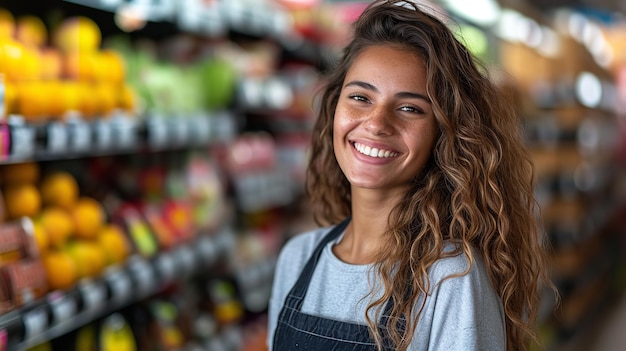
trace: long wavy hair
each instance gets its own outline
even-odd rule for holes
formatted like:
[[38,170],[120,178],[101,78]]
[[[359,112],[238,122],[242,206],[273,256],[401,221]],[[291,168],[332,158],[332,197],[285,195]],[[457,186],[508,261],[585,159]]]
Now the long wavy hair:
[[[321,225],[335,224],[351,215],[350,185],[340,168],[333,152],[333,122],[335,110],[346,74],[357,56],[365,49],[374,45],[395,45],[411,50],[422,59],[426,67],[426,87],[438,128],[438,136],[430,161],[389,216],[385,244],[377,258],[375,269],[383,284],[381,297],[372,301],[367,310],[375,312],[376,318],[367,317],[369,327],[380,349],[384,338],[390,340],[395,350],[406,350],[412,339],[419,318],[406,318],[406,324],[398,329],[402,316],[419,316],[431,286],[428,276],[429,268],[442,257],[464,253],[472,265],[476,251],[485,262],[491,281],[502,301],[504,309],[508,350],[525,350],[535,338],[535,321],[543,286],[552,286],[546,269],[547,251],[537,219],[537,204],[534,197],[533,165],[522,138],[521,122],[512,103],[487,75],[487,71],[457,39],[447,24],[433,14],[408,1],[378,0],[371,3],[354,24],[352,41],[345,47],[342,57],[327,77],[320,95],[318,116],[313,129],[311,151],[307,173],[306,190],[314,206],[316,222]],[[383,336],[377,325],[382,307],[390,298],[395,302],[387,327],[389,335]],[[442,254],[446,239],[461,242],[457,251]]]

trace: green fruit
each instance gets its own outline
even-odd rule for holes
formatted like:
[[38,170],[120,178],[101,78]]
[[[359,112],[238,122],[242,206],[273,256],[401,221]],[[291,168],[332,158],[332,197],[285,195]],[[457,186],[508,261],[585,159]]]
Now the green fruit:
[[238,77],[235,68],[229,63],[223,60],[214,58],[205,60],[199,64],[199,74],[203,79],[203,88],[205,104],[206,108],[213,110],[223,109],[229,106],[234,96]]

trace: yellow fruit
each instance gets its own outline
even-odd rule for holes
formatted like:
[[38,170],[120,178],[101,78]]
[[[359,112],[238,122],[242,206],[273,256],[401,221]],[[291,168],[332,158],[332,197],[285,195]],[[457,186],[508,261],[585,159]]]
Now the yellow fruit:
[[85,197],[81,197],[74,206],[71,211],[74,224],[74,232],[77,237],[87,239],[92,239],[96,237],[100,229],[105,224],[105,214],[101,204],[93,198]]
[[[6,115],[14,114],[17,113],[17,89],[14,83],[8,80],[4,80],[5,90],[5,106],[6,110],[5,111]],[[2,110],[0,110],[0,114],[2,114]]]
[[14,36],[15,26],[15,19],[11,12],[5,9],[0,8],[0,39],[5,38],[11,38]]
[[131,249],[130,242],[121,228],[114,224],[105,224],[101,229],[98,235],[97,239],[100,245],[108,255],[108,262],[111,264],[116,264],[124,262],[130,253]]
[[62,250],[53,250],[42,254],[42,262],[46,271],[49,287],[53,290],[59,289],[63,290],[71,288],[75,283],[78,277],[76,264],[70,255],[66,252]]
[[97,69],[97,52],[90,52],[72,51],[67,53],[62,56],[63,62],[63,74],[67,79],[83,81],[93,81],[96,79]]
[[14,184],[25,183],[34,184],[39,181],[40,171],[39,164],[35,162],[24,162],[20,163],[3,165],[2,169],[3,179],[6,184]]
[[122,84],[125,78],[125,65],[122,56],[116,51],[109,49],[104,49],[97,53],[95,72],[95,79],[101,82],[105,82],[113,84]]
[[50,245],[50,241],[49,236],[44,227],[39,221],[33,221],[33,231],[34,237],[38,247],[40,254],[42,254],[47,251]]
[[15,184],[6,188],[4,192],[5,207],[8,219],[14,219],[25,216],[32,218],[38,214],[41,208],[41,199],[37,189],[33,184],[25,183],[20,184]]
[[136,95],[135,90],[131,86],[127,84],[123,84],[119,90],[118,107],[129,112],[135,112],[136,108]]
[[15,107],[18,113],[24,117],[28,121],[43,121],[47,116],[49,109],[49,104],[52,98],[46,88],[44,82],[39,80],[28,80],[24,81],[16,82],[16,89],[17,93]]
[[34,80],[40,78],[42,69],[42,65],[39,53],[33,49],[26,47],[16,40],[8,38],[0,38],[0,72],[6,75],[7,80],[15,81]]
[[78,276],[82,278],[85,277],[95,277],[101,274],[107,263],[107,256],[105,251],[96,243],[89,240],[75,240],[69,243],[67,247],[67,251],[74,261],[78,269]]
[[76,17],[68,18],[54,31],[53,38],[54,45],[65,52],[76,51],[80,51],[84,52],[97,50],[101,44],[102,36],[100,29],[94,21],[84,16],[78,16]]
[[29,47],[41,48],[45,44],[48,36],[47,29],[43,21],[38,17],[30,15],[25,15],[17,18],[15,36],[18,41]]
[[63,112],[79,112],[81,104],[80,87],[79,82],[69,80],[65,80],[60,82],[61,87],[58,93],[58,95],[60,102],[59,102],[62,106]]
[[45,87],[46,91],[47,91],[55,97],[49,101],[48,110],[48,115],[51,119],[56,120],[61,120],[67,110],[66,100],[65,93],[65,85],[60,80],[52,79],[41,82]]
[[96,83],[93,88],[92,94],[97,97],[98,107],[98,111],[97,111],[99,115],[108,115],[116,108],[118,104],[117,97],[118,91],[118,87],[112,84],[106,83]]
[[42,201],[45,206],[57,206],[64,209],[69,210],[74,207],[79,197],[79,186],[74,176],[66,171],[57,171],[48,175],[43,178],[40,186]]
[[74,230],[74,225],[70,214],[65,210],[59,207],[53,206],[49,206],[44,209],[38,219],[48,236],[50,246],[60,248],[64,246],[72,235]]
[[82,114],[83,118],[88,119],[92,119],[99,111],[100,103],[96,94],[94,94],[94,84],[86,82],[78,82],[78,88],[79,104],[78,109]]

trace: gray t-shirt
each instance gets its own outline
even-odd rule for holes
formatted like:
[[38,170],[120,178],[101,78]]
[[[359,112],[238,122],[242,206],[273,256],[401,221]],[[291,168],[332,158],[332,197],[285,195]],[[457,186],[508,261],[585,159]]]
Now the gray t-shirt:
[[[442,280],[447,276],[464,272],[469,264],[465,254],[437,261],[429,271],[432,287],[417,325],[413,339],[409,347],[408,351],[459,350],[465,351],[476,350],[486,351],[506,349],[505,323],[502,303],[491,284],[483,262],[478,254],[474,254],[475,262],[469,272],[463,276]],[[346,263],[337,258],[332,251],[332,247],[342,239],[342,235],[336,240],[329,243],[323,250],[308,288],[302,307],[302,312],[330,319],[356,323],[366,324],[365,310],[372,297],[366,297],[374,284],[378,284],[370,265],[355,265]],[[269,306],[268,339],[269,350],[272,351],[272,342],[278,316],[288,293],[294,285],[311,254],[323,237],[332,228],[320,228],[293,237],[283,247],[278,258]],[[449,242],[445,249],[453,249],[453,244]]]

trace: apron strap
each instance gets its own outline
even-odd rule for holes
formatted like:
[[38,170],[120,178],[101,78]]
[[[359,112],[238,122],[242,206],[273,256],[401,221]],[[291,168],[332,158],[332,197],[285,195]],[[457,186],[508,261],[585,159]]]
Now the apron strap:
[[309,283],[311,279],[320,256],[324,248],[327,244],[341,235],[344,231],[350,221],[350,216],[332,229],[321,241],[317,246],[306,264],[298,279],[291,290],[288,294],[284,305],[287,306],[298,311],[301,311],[302,304],[307,291]]

